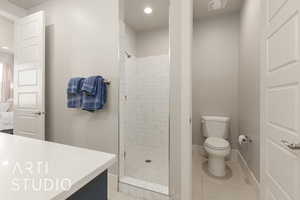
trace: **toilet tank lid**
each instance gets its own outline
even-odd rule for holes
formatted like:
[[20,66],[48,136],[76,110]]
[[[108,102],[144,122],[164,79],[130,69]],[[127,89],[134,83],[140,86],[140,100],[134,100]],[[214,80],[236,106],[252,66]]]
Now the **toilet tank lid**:
[[229,117],[215,116],[202,116],[202,120],[207,121],[215,121],[222,122],[226,122],[230,121],[230,118]]

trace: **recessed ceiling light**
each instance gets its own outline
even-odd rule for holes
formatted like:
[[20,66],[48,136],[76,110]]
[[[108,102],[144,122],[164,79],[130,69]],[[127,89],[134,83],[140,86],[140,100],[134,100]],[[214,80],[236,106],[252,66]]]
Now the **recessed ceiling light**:
[[150,14],[154,11],[153,10],[151,7],[147,7],[144,9],[144,13],[149,15]]
[[10,49],[6,46],[2,46],[1,48],[6,50]]

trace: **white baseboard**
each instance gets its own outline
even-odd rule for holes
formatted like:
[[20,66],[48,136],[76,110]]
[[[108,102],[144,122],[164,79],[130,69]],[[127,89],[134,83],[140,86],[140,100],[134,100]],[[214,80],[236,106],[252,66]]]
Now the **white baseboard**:
[[259,195],[260,189],[260,184],[258,180],[256,178],[254,174],[248,165],[248,164],[243,156],[240,152],[241,151],[237,151],[238,155],[238,161],[241,167],[249,178],[251,183],[254,185]]

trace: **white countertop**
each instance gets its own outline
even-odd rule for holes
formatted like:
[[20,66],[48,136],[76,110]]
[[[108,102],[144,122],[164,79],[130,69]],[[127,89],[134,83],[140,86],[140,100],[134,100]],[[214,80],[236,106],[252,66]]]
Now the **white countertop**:
[[[7,200],[62,200],[67,198],[103,172],[113,164],[116,160],[116,156],[111,154],[80,148],[54,143],[26,138],[18,136],[0,133],[0,199]],[[65,190],[69,186],[70,190]]]

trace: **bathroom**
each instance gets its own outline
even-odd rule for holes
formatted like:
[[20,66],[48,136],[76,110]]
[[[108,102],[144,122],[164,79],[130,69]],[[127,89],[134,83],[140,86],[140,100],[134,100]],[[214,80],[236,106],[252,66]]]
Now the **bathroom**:
[[[258,185],[260,173],[259,152],[260,139],[259,134],[259,100],[260,32],[260,25],[254,22],[260,19],[260,1],[247,1],[239,0],[221,1],[223,4],[210,4],[215,1],[204,1],[194,0],[192,56],[192,119],[193,123],[192,132],[193,151],[192,155],[193,181],[193,200],[202,199],[206,200],[227,198],[233,200],[238,200],[246,195],[249,199],[254,200],[258,198]],[[170,70],[169,61],[169,6],[168,1],[146,1],[124,0],[121,9],[121,33],[120,113],[120,191],[138,197],[153,192],[156,198],[163,200],[168,193],[169,155],[169,127],[168,127]],[[226,163],[223,172],[210,172],[207,152],[210,150],[205,147],[208,137],[222,137],[221,144],[225,142],[226,147],[213,147],[221,150]],[[210,135],[204,132],[219,127],[208,127],[216,122],[221,130],[223,123],[228,135]],[[220,185],[224,188],[215,194],[209,190]],[[241,145],[238,138],[241,134],[245,137]],[[249,37],[256,38],[255,42],[249,42]],[[133,11],[145,8],[144,13]],[[217,163],[215,168],[221,168],[222,163]],[[146,193],[143,189],[151,191]]]
[[[4,53],[14,57],[13,101],[15,112],[12,134],[0,133],[0,173],[2,177],[0,191],[8,195],[6,200],[18,200],[20,196],[25,199],[71,199],[85,191],[96,196],[80,199],[142,200],[298,200],[300,183],[299,126],[300,120],[299,79],[299,16],[300,4],[298,0],[149,0],[75,0],[0,0],[0,16],[15,29],[8,32],[0,22],[0,65],[5,62],[1,55]],[[9,188],[11,175],[7,170],[11,163],[27,160],[34,161],[41,159],[58,169],[50,168],[49,175],[60,178],[81,179],[68,191],[12,192]],[[69,109],[67,87],[71,78],[101,76],[107,85],[107,100],[103,108],[90,113],[83,109]],[[11,46],[3,43],[2,33],[12,41]],[[89,187],[93,180],[102,183],[94,190]],[[25,57],[22,64],[16,62],[20,57]],[[14,174],[14,178],[25,178]]]
[[[230,1],[221,1],[220,5],[209,3],[214,1],[197,1],[194,5],[193,57],[192,71],[193,101],[193,200],[200,199],[199,196],[206,200],[215,199],[228,199],[233,200],[244,199],[254,200],[258,198],[260,171],[259,151],[260,145],[260,114],[259,109],[260,95],[260,39],[260,26],[259,22],[260,18],[260,1],[232,0]],[[245,135],[245,141],[240,144],[239,135]],[[213,194],[212,191],[217,188],[218,192]],[[225,158],[225,167],[223,161],[217,161]]]

